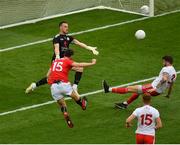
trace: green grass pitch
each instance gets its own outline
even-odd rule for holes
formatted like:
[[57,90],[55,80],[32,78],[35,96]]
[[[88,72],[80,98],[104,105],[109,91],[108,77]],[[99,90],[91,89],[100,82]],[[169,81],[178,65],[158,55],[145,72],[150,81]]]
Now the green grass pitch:
[[[92,46],[97,46],[100,53],[98,57],[93,56],[90,52],[72,45],[71,46],[75,51],[74,61],[88,61],[92,58],[97,58],[97,65],[86,69],[79,87],[80,94],[101,89],[101,83],[102,79],[106,79],[113,86],[127,83],[147,78],[158,75],[162,66],[161,61],[162,56],[168,54],[173,56],[175,60],[174,66],[176,70],[180,70],[180,40],[179,42],[180,29],[179,25],[180,21],[180,13],[176,13],[165,16],[154,18],[111,28],[83,34],[74,37]],[[136,126],[136,121],[131,129],[125,128],[125,120],[132,112],[137,107],[141,105],[141,97],[137,100],[126,110],[116,110],[112,107],[114,102],[125,100],[129,95],[104,94],[100,93],[88,97],[89,103],[88,109],[84,111],[71,100],[67,101],[69,111],[75,126],[72,130],[68,128],[56,104],[52,104],[37,108],[11,114],[4,116],[0,116],[0,143],[135,143],[135,137],[134,133]],[[0,112],[4,112],[22,107],[45,102],[52,99],[48,85],[42,87],[38,89],[30,95],[25,95],[24,90],[30,82],[38,80],[45,75],[49,67],[52,53],[52,42],[49,42],[0,53]],[[70,25],[70,32],[76,32],[106,25],[130,20],[140,18],[141,16],[106,10],[96,10],[82,13],[81,13],[44,21],[33,24],[25,25],[7,29],[0,30],[0,49],[53,37],[58,32],[58,23],[62,20],[67,20]],[[162,96],[154,97],[152,103],[160,112],[163,124],[163,128],[156,133],[156,143],[180,143],[180,104],[180,78],[178,77],[171,98],[167,99]],[[144,29],[147,35],[146,39],[139,41],[135,39],[134,34],[137,29]],[[71,72],[70,78],[73,82],[74,72]]]

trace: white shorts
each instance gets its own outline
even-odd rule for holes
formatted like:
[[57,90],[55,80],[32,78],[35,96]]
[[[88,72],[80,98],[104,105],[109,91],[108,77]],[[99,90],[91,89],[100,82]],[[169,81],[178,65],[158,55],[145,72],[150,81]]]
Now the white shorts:
[[67,83],[59,82],[61,83],[55,83],[51,85],[51,93],[54,100],[57,101],[63,98],[65,94],[66,95],[71,95],[73,91],[71,84],[69,82]]

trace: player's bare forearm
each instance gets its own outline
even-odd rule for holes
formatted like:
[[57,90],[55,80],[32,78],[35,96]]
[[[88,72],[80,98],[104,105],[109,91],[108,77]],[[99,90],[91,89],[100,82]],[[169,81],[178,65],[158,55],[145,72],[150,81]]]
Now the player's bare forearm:
[[168,91],[167,95],[164,97],[170,98],[171,92],[172,92],[173,84],[174,83],[171,83],[169,88]]
[[75,44],[83,48],[87,48],[87,45],[75,39],[73,40],[74,44]]
[[156,88],[160,88],[165,82],[166,84],[166,82],[163,78],[158,84]]
[[92,59],[92,62],[88,63],[88,62],[77,63],[77,62],[72,63],[72,66],[75,67],[86,67],[91,66],[96,64],[96,59]]
[[132,126],[132,122],[136,116],[132,114],[126,119],[126,127],[128,128]]
[[169,78],[169,75],[167,73],[163,73],[163,76],[161,80],[157,86],[157,88],[161,87],[164,83],[168,82]]
[[95,64],[89,63],[84,62],[82,63],[76,63],[71,66],[78,67],[86,67],[94,65]]
[[84,48],[93,52],[94,55],[98,55],[100,53],[96,50],[97,48],[98,47],[94,47],[86,45],[86,44],[79,41],[75,39],[73,40],[74,44],[75,44],[81,47],[82,48]]
[[156,130],[162,128],[162,122],[160,117],[156,118],[156,124],[155,128]]
[[59,44],[57,43],[58,44],[54,44],[54,53],[55,51],[56,58],[60,58],[60,57]]

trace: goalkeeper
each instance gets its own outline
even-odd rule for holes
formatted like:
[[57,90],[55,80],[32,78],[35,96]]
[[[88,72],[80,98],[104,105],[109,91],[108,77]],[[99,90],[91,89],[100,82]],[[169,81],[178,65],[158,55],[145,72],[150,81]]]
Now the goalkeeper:
[[[59,34],[56,35],[53,40],[54,53],[52,59],[52,61],[56,59],[58,59],[64,57],[64,52],[68,49],[70,44],[74,44],[91,51],[94,55],[98,55],[99,53],[96,49],[98,48],[96,47],[92,47],[85,44],[79,41],[73,37],[68,35],[68,23],[65,21],[63,21],[59,23],[59,30],[60,30]],[[28,87],[25,92],[25,93],[29,93],[38,87],[43,85],[47,84],[47,78],[49,75],[49,70],[47,74],[47,75],[40,80],[35,83],[36,82],[32,82]],[[75,75],[73,86],[73,90],[76,91],[77,91],[79,82],[80,82],[82,75],[83,71],[83,67],[73,67],[73,70],[76,72]]]

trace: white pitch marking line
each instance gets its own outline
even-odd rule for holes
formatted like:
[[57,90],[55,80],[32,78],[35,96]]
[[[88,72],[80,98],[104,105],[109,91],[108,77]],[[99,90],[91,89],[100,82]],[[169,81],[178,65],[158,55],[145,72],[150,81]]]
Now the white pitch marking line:
[[[136,22],[144,20],[153,18],[158,17],[164,16],[167,15],[174,13],[180,12],[180,10],[177,10],[169,12],[154,16],[155,17],[144,17],[136,19],[126,21],[114,24],[108,25],[103,26],[90,29],[82,31],[71,33],[69,34],[72,35],[77,35],[91,32],[100,30],[107,29],[109,28],[123,25]],[[5,48],[0,48],[0,52],[4,52],[16,49],[25,47],[34,45],[43,43],[47,42],[52,41],[52,38],[48,38],[48,39],[41,40],[29,43],[28,43],[21,45],[11,47]]]
[[[4,116],[9,114],[13,114],[14,113],[23,111],[31,109],[36,108],[47,105],[54,103],[56,102],[54,101],[47,101],[47,102],[39,104],[35,104],[35,105],[28,106],[13,110],[5,112],[0,113],[0,116]],[[150,78],[141,80],[129,83],[116,86],[113,87],[123,87],[136,84],[144,82],[150,81],[156,78],[157,77],[152,77]],[[96,94],[101,93],[103,92],[102,88],[101,90],[99,90],[83,94],[79,95],[82,96],[80,97],[93,95]],[[67,98],[64,99],[66,100],[70,100],[71,98],[69,97]],[[180,71],[177,71],[177,75],[178,73],[179,75]]]

